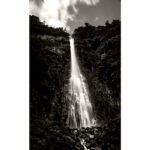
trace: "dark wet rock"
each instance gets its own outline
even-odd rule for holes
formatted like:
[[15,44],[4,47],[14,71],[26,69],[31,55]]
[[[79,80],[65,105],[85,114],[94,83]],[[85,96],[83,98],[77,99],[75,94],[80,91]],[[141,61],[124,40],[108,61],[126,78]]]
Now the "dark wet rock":
[[75,148],[78,150],[82,150],[83,149],[84,150],[82,145],[78,142],[77,144],[76,142]]
[[89,87],[90,94],[92,95],[91,100],[93,104],[95,113],[97,114],[97,119],[99,124],[101,124],[101,122],[110,120],[116,118],[119,114],[120,116],[120,21],[118,20],[114,20],[111,24],[104,26],[100,26],[96,27],[91,25],[89,26],[79,27],[75,30],[73,35],[75,40],[76,51],[78,58],[80,62],[80,66],[82,70],[84,76],[86,77]]
[[66,140],[66,142],[70,143],[72,145],[76,144],[75,143],[75,141],[72,137],[68,136],[67,136],[62,137]]
[[67,95],[68,87],[68,82],[70,75],[70,54],[69,39],[68,35],[64,30],[51,28],[40,23],[37,17],[32,16],[30,19],[30,58],[31,62],[30,69],[30,145],[31,150],[85,150],[81,144],[81,137],[85,140],[86,146],[91,150],[120,150],[120,60],[117,59],[120,57],[120,22],[114,22],[108,26],[104,27],[101,26],[97,27],[85,27],[75,30],[74,35],[76,48],[82,71],[87,80],[90,92],[92,102],[99,125],[99,127],[84,128],[78,129],[72,129],[68,128],[66,122],[68,110],[68,105],[69,95]]
[[[49,124],[43,123],[46,126],[40,127],[42,126],[38,126],[38,129],[35,125],[34,133],[32,129],[32,135],[30,141],[31,139],[32,150],[80,150],[84,149],[82,145],[81,144],[81,139],[84,139],[85,143],[85,146],[90,150],[116,150],[120,150],[120,130],[118,130],[118,120],[112,120],[114,121],[110,122],[102,127],[98,127],[77,129],[73,129],[66,127],[53,126],[49,126]],[[36,121],[39,122],[40,124],[40,121]]]

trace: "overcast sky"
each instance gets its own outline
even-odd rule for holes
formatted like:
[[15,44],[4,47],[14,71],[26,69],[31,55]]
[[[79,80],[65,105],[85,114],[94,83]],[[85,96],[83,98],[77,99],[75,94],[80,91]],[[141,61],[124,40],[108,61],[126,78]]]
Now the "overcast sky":
[[41,20],[45,21],[49,26],[60,27],[66,28],[68,30],[72,31],[79,26],[81,26],[86,22],[87,22],[93,25],[101,25],[105,24],[106,20],[109,20],[110,22],[114,19],[120,19],[120,0],[30,0],[30,14],[38,16]]

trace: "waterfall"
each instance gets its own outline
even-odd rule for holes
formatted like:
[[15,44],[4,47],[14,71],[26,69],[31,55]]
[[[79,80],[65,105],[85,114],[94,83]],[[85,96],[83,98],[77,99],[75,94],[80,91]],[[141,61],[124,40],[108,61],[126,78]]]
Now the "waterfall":
[[85,146],[86,143],[84,139],[80,139],[80,142],[84,149],[85,150],[90,150],[86,148],[88,147]]
[[88,89],[86,85],[86,80],[84,76],[82,74],[80,70],[76,56],[74,42],[74,40],[71,36],[70,40],[71,58],[71,73],[69,89],[70,97],[69,109],[68,116],[68,123],[70,127],[74,128],[89,127],[94,126],[94,117],[93,112],[92,105],[90,101],[89,96]]

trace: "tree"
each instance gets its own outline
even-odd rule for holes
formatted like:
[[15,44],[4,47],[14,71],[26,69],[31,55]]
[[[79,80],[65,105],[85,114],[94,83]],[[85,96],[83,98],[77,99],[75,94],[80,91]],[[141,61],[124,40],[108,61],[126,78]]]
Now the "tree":
[[108,20],[107,20],[105,24],[107,26],[110,24]]

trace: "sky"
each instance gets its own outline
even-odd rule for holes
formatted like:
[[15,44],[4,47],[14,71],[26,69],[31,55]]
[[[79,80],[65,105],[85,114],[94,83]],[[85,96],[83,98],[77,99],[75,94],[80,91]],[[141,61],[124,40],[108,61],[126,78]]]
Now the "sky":
[[71,32],[76,28],[85,24],[83,23],[88,23],[92,25],[98,26],[99,25],[104,25],[107,19],[110,22],[115,19],[119,19],[120,21],[120,0],[30,0],[30,15],[34,15],[39,17],[41,21],[45,21],[46,24],[50,26],[56,27],[60,27],[64,28],[69,32]]

